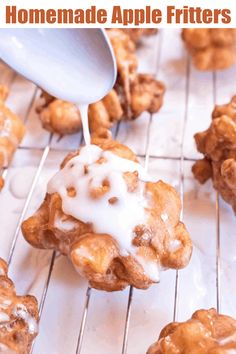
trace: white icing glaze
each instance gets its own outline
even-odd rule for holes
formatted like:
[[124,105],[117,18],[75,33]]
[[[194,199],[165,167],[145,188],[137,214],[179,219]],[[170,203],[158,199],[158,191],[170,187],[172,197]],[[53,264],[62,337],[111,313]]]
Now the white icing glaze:
[[164,214],[161,214],[161,218],[163,222],[166,222],[168,219],[168,215],[166,213],[162,213]]
[[91,142],[89,127],[88,114],[88,105],[78,105],[78,107],[80,111],[81,118],[83,130],[83,134],[84,140],[86,145],[89,145]]
[[36,319],[32,316],[29,313],[26,307],[22,304],[19,304],[14,308],[13,313],[15,316],[20,318],[24,320],[27,324],[29,333],[33,334],[38,332],[38,325]]
[[6,275],[5,274],[5,272],[4,267],[3,269],[0,265],[0,276]]
[[171,240],[170,242],[169,251],[174,252],[178,250],[181,246],[181,242],[178,240]]
[[2,343],[0,343],[0,353],[11,354],[15,354],[17,353],[9,348],[9,347]]
[[135,255],[135,259],[142,265],[144,272],[151,280],[155,282],[159,282],[160,278],[159,274],[160,272],[160,267],[158,263],[153,261],[149,261],[145,260],[141,257],[137,255]]
[[[12,134],[12,120],[9,118],[0,110],[0,118],[3,122],[3,123],[0,127],[0,138],[7,138],[13,146],[15,148],[17,147],[18,141],[15,135]],[[9,155],[7,147],[5,145],[1,145],[0,148],[0,152],[3,156],[3,167],[7,167],[9,163]]]
[[87,248],[82,246],[82,247],[79,248],[75,250],[76,255],[80,258],[81,257],[83,257],[88,259],[93,260],[93,256],[89,253]]
[[3,166],[1,167],[7,167],[9,163],[8,152],[6,147],[5,146],[1,146],[0,144],[0,154],[2,154],[3,158]]
[[65,221],[60,218],[57,218],[55,222],[55,225],[54,226],[60,230],[69,231],[73,230],[75,226],[75,224],[71,221],[65,220]]
[[12,176],[10,180],[10,190],[13,196],[18,199],[25,199],[27,196],[29,192],[32,181],[35,174],[35,169],[31,167],[25,167],[23,170],[19,171]]
[[[152,180],[146,172],[144,168],[138,163],[120,157],[109,151],[103,151],[100,147],[93,145],[87,145],[80,150],[80,154],[69,161],[64,168],[57,173],[49,182],[47,191],[50,194],[58,192],[62,200],[62,208],[64,213],[73,217],[86,223],[91,223],[95,232],[109,234],[114,238],[120,249],[120,255],[125,256],[131,254],[136,255],[137,247],[132,245],[135,227],[147,223],[147,214],[145,209],[148,205],[147,199],[144,195],[145,182]],[[139,178],[137,191],[130,193],[127,188],[127,185],[123,177],[123,172],[134,172],[137,171]],[[104,180],[109,181],[109,190],[102,196],[98,198],[94,198],[90,196],[91,189],[100,188]],[[159,280],[159,272],[156,265],[145,263],[145,270],[152,279]],[[75,188],[76,195],[72,197],[68,195],[67,188]],[[109,203],[109,199],[116,197],[117,201],[113,204]],[[105,159],[105,163],[95,163],[100,159]]]
[[225,345],[234,342],[232,343],[236,343],[236,331],[235,329],[235,333],[232,335],[224,338],[219,341],[220,346],[221,345]]
[[1,110],[0,113],[0,119],[3,120],[3,124],[1,128],[0,129],[0,137],[9,137],[11,135],[12,123],[11,119],[7,118]]
[[6,322],[10,320],[10,318],[7,313],[0,311],[0,324],[2,322]]
[[0,313],[5,311],[11,306],[12,302],[11,300],[4,298],[3,299],[0,295]]

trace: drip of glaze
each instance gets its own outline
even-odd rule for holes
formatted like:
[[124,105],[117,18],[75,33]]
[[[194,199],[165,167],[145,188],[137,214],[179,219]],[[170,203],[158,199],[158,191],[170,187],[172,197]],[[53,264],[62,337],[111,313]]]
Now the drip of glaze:
[[38,324],[36,320],[28,311],[26,307],[22,304],[19,304],[14,308],[13,313],[15,316],[20,318],[23,319],[28,326],[28,330],[30,334],[33,334],[38,332]]
[[[0,140],[3,139],[7,139],[12,146],[13,150],[14,148],[14,151],[18,144],[18,140],[14,134],[14,130],[12,124],[12,120],[8,117],[2,112],[0,112]],[[2,144],[0,147],[0,155],[2,155],[3,165],[2,167],[7,167],[9,163],[10,154],[9,153],[9,149],[7,148],[8,144]]]
[[10,180],[10,190],[13,196],[18,199],[25,199],[27,196],[31,186],[33,178],[35,174],[35,169],[31,167],[25,167],[24,172],[25,173],[19,173],[19,171],[12,176]]
[[0,276],[6,275],[5,271],[0,265]]
[[[231,335],[222,339],[219,341],[220,345],[226,345],[230,343],[235,343],[236,341],[236,330],[235,333],[234,333]],[[236,349],[235,352],[236,354]]]
[[16,352],[12,350],[6,345],[2,343],[0,343],[0,353],[11,354],[16,354]]
[[10,319],[10,318],[7,313],[3,312],[0,312],[0,323],[9,321]]
[[84,140],[86,145],[90,145],[91,141],[90,133],[89,129],[88,112],[88,105],[82,104],[83,105],[78,105],[78,107],[80,111],[82,124],[83,130],[83,134]]

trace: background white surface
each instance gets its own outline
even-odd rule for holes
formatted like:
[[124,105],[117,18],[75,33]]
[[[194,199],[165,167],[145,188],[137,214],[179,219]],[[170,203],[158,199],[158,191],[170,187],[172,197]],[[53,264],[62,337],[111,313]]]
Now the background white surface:
[[[152,73],[165,82],[167,89],[164,105],[160,112],[151,117],[146,112],[134,122],[121,124],[113,130],[119,140],[134,149],[143,162],[145,154],[149,155],[149,171],[157,178],[170,183],[183,192],[184,203],[183,216],[193,240],[194,248],[192,260],[187,268],[179,272],[177,307],[178,320],[186,320],[196,309],[216,307],[216,228],[217,224],[215,204],[217,195],[209,182],[202,187],[194,180],[191,172],[192,160],[199,157],[194,145],[193,134],[208,127],[214,103],[226,103],[236,91],[236,66],[221,73],[199,73],[192,66],[182,44],[179,30],[160,30],[158,35],[145,39],[138,51],[140,62],[140,71]],[[16,228],[26,201],[27,195],[43,154],[47,153],[49,149],[43,150],[49,141],[50,134],[43,130],[35,112],[35,105],[39,98],[40,90],[8,69],[4,64],[0,62],[0,82],[10,86],[10,94],[7,103],[26,123],[27,133],[8,171],[5,187],[0,195],[0,256],[7,260]],[[75,354],[85,300],[87,282],[78,275],[65,257],[59,256],[55,261],[41,318],[39,335],[35,341],[34,354]],[[144,291],[134,290],[131,311],[127,354],[144,354],[149,346],[157,337],[161,328],[173,319],[175,296],[176,271],[166,271],[161,274],[161,283]],[[81,354],[121,354],[129,288],[122,292],[108,293],[92,290],[90,300]],[[52,253],[48,251],[38,251],[27,244],[19,232],[9,271],[10,275],[16,283],[19,293],[31,292],[41,301],[48,274]],[[220,200],[221,282],[220,304],[222,312],[236,317],[236,239],[235,217],[230,207]],[[26,216],[31,215],[41,203],[45,192],[46,181],[57,169],[67,150],[76,149],[81,141],[81,133],[58,140],[57,136],[52,137],[50,149],[26,212]],[[181,165],[181,153],[185,159]],[[12,193],[16,188],[20,193]]]

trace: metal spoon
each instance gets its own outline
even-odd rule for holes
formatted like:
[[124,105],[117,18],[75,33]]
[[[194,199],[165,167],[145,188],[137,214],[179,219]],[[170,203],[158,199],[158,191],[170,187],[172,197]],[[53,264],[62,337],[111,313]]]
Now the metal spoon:
[[108,39],[104,30],[100,29],[0,29],[0,58],[18,72],[30,80],[55,97],[74,103],[81,104],[88,104],[97,101],[106,95],[110,91],[114,84],[116,77],[116,66],[113,51]]

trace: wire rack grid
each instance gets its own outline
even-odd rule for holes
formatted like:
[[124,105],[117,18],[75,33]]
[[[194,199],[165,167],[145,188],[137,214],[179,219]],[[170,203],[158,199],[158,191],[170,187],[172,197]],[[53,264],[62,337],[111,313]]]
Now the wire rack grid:
[[[159,284],[144,292],[131,287],[125,291],[112,294],[103,293],[92,289],[71,270],[68,262],[52,252],[35,251],[25,244],[20,231],[21,223],[36,207],[32,203],[43,175],[53,166],[53,171],[67,152],[78,148],[82,142],[81,134],[61,139],[42,130],[35,113],[35,107],[39,99],[40,90],[17,75],[1,63],[1,82],[8,85],[11,89],[9,105],[22,116],[28,130],[27,135],[19,149],[11,166],[2,172],[6,182],[6,190],[0,196],[0,207],[9,202],[12,179],[12,171],[21,171],[22,157],[35,166],[30,185],[27,183],[27,193],[18,207],[17,213],[13,211],[9,218],[15,217],[11,230],[3,223],[2,248],[2,256],[8,259],[10,273],[22,292],[32,291],[38,297],[41,318],[40,333],[32,348],[32,353],[87,353],[99,352],[103,353],[144,353],[148,346],[157,336],[162,326],[173,320],[183,320],[190,316],[193,311],[201,307],[213,307],[236,316],[236,300],[229,300],[230,294],[235,290],[232,284],[235,274],[235,247],[232,242],[235,221],[230,208],[223,203],[209,185],[200,188],[193,180],[190,171],[192,163],[198,158],[193,141],[193,134],[206,128],[209,124],[211,111],[215,102],[229,100],[234,90],[231,77],[236,74],[235,68],[222,74],[214,73],[201,74],[195,71],[183,48],[178,30],[162,30],[155,36],[146,40],[138,51],[141,71],[152,73],[167,84],[165,104],[160,113],[152,115],[145,113],[136,121],[129,123],[122,123],[114,128],[113,135],[119,140],[134,149],[147,168],[155,175],[175,185],[179,191],[183,206],[182,217],[193,235],[194,249],[193,261],[186,270],[163,274]],[[227,257],[230,248],[233,256]]]

